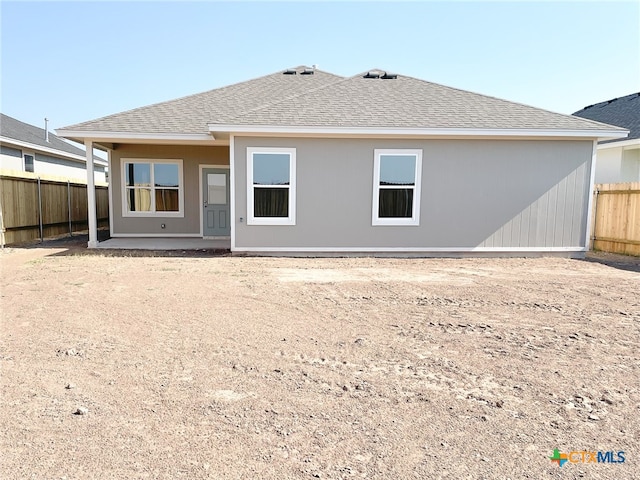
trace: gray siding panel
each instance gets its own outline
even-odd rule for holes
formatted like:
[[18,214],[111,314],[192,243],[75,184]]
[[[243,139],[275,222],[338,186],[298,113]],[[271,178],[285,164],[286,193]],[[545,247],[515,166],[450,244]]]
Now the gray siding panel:
[[[592,141],[544,140],[432,140],[267,138],[235,137],[236,243],[237,248],[342,248],[464,248],[487,247],[503,248],[584,247],[589,176],[592,148]],[[246,224],[246,149],[250,147],[295,147],[297,151],[297,221],[295,226],[258,226]],[[374,148],[419,148],[423,150],[421,213],[420,226],[371,226]]]

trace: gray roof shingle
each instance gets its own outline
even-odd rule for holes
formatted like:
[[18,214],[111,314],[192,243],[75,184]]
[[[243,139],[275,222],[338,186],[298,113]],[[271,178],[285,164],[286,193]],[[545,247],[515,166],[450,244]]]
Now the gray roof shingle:
[[628,129],[630,132],[627,138],[608,140],[600,143],[605,143],[619,141],[623,141],[640,138],[640,92],[591,105],[572,114],[576,116],[622,127]]
[[308,66],[295,67],[296,75],[284,75],[282,71],[255,79],[165,102],[143,107],[66,127],[60,130],[141,133],[164,133],[209,134],[208,124],[213,121],[228,122],[237,114],[332,83],[343,78],[317,69],[313,75],[300,75]]
[[612,130],[610,126],[589,120],[561,114],[400,75],[388,79],[378,78],[363,78],[364,73],[346,78],[317,70],[311,75],[301,75],[302,70],[309,67],[296,67],[297,75],[284,75],[282,71],[252,80],[194,95],[125,112],[67,127],[60,130],[135,133],[183,133],[204,134],[209,132],[208,125],[278,126],[287,127],[355,127],[490,129],[546,129],[595,131]]
[[[540,129],[599,130],[609,127],[602,124],[466,91],[400,75],[390,79],[374,78],[365,78],[363,73],[299,95],[234,116],[230,123],[238,125],[315,126],[346,127],[449,128],[489,129]],[[228,120],[217,120],[211,123],[221,124]]]
[[[68,143],[51,132],[49,132],[49,143],[45,138],[45,130],[41,128],[25,123],[7,115],[0,113],[0,136],[60,151],[63,154],[71,154],[86,157],[85,151]],[[104,163],[104,159],[94,156],[94,159]]]

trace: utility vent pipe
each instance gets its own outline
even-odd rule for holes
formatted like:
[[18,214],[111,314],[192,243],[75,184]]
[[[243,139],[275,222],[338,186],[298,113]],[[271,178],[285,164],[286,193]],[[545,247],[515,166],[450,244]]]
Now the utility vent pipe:
[[48,118],[45,117],[44,119],[45,123],[45,141],[48,142],[49,142],[49,138],[48,123]]

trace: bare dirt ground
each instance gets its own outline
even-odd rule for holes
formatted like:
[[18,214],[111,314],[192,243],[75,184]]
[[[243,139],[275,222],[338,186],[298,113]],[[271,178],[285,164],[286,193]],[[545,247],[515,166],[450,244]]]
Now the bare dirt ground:
[[[598,255],[587,261],[560,259],[291,259],[212,256],[204,252],[162,254],[92,253],[73,245],[54,242],[42,248],[10,249],[0,253],[2,315],[0,345],[0,477],[4,479],[171,478],[286,478],[640,479],[640,259]],[[561,467],[549,460],[555,447],[562,451],[624,451],[625,463],[568,463]]]

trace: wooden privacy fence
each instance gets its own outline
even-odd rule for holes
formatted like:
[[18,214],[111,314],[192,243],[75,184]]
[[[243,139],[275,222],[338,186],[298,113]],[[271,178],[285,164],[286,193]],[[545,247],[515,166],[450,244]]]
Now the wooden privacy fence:
[[592,235],[592,246],[594,250],[640,256],[640,181],[635,183],[597,184],[594,193],[594,209]]
[[[0,238],[2,244],[15,244],[64,235],[71,235],[75,232],[87,230],[88,224],[87,185],[79,182],[42,179],[38,177],[16,176],[0,174]],[[108,186],[96,186],[97,216],[99,226],[108,226]]]

